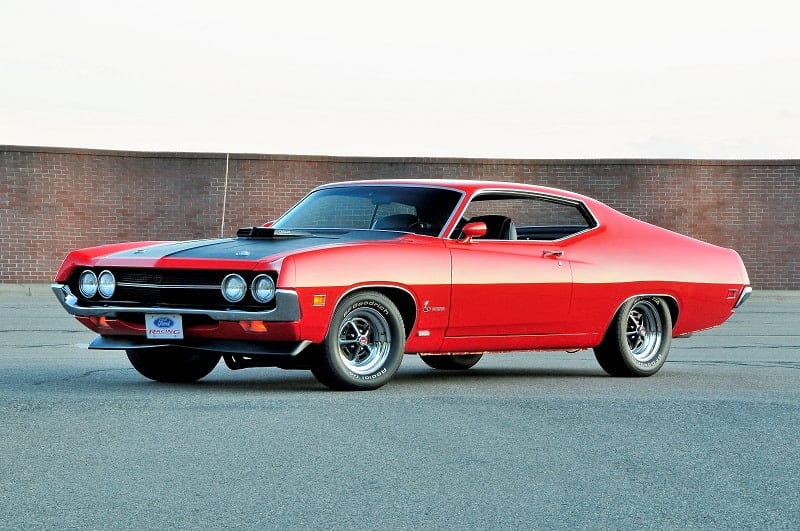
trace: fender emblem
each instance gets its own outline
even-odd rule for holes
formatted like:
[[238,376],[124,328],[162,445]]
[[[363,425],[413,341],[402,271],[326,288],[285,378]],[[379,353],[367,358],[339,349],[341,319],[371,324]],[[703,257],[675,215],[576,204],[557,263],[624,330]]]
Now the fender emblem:
[[446,308],[442,306],[432,306],[434,307],[429,306],[429,301],[425,300],[423,304],[423,308],[422,309],[424,313],[427,313],[432,311],[435,312],[443,312]]

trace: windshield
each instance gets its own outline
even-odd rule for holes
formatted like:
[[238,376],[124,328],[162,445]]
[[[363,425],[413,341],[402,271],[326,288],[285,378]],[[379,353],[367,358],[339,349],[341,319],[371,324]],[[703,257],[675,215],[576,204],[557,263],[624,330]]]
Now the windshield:
[[368,229],[401,231],[434,236],[439,235],[462,195],[459,191],[412,186],[374,185],[354,185],[320,189],[311,193],[274,223],[273,228],[290,230],[337,229]]

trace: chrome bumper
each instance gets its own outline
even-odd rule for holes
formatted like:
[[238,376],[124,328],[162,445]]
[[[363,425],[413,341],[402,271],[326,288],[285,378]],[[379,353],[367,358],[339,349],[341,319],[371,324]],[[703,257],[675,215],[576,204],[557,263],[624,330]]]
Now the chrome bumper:
[[734,304],[734,309],[738,308],[748,299],[752,292],[752,288],[750,286],[746,286],[742,291],[735,305]]
[[257,356],[296,357],[310,345],[311,341],[285,342],[263,342],[251,341],[192,338],[175,342],[169,342],[154,340],[149,340],[143,337],[129,336],[99,336],[89,344],[89,349],[106,350],[132,350],[162,348],[167,347],[209,351],[222,354],[237,354],[247,356]]
[[245,321],[256,320],[278,322],[290,322],[300,320],[300,309],[298,297],[296,292],[287,290],[276,290],[276,308],[260,312],[233,310],[215,310],[191,308],[137,307],[125,307],[109,305],[101,306],[82,306],[78,304],[79,300],[71,291],[67,285],[61,284],[52,284],[51,288],[61,304],[71,315],[84,317],[101,316],[112,318],[119,314],[132,313],[202,315],[218,321]]

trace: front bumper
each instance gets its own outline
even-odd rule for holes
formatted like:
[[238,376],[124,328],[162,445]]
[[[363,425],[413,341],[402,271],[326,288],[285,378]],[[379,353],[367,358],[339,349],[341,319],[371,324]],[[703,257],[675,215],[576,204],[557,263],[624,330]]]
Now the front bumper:
[[233,310],[218,310],[191,308],[142,307],[104,306],[79,306],[79,300],[71,291],[67,285],[57,283],[50,286],[61,304],[71,315],[79,317],[94,317],[103,316],[107,318],[113,318],[121,314],[130,313],[203,315],[218,321],[253,321],[257,320],[269,322],[288,322],[299,321],[301,316],[298,297],[295,291],[277,289],[276,296],[276,308],[260,312]]
[[185,348],[195,350],[204,350],[222,354],[235,354],[247,356],[261,356],[294,357],[298,355],[310,345],[311,341],[285,342],[272,342],[268,343],[249,341],[197,338],[184,339],[178,342],[157,341],[135,336],[99,336],[89,345],[89,349],[106,350],[121,350],[144,349],[170,347],[175,348]]

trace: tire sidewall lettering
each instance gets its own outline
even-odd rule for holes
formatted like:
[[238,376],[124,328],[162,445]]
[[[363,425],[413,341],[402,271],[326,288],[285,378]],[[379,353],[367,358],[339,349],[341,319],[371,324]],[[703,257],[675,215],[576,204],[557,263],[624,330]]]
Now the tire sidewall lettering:
[[359,375],[354,373],[350,371],[346,371],[349,377],[355,380],[362,381],[370,381],[375,380],[386,374],[388,370],[386,367],[383,367],[375,373],[367,375]]
[[355,310],[359,308],[365,307],[369,307],[374,309],[378,311],[385,317],[389,316],[389,311],[385,306],[378,302],[370,300],[364,301],[359,301],[347,307],[342,314],[342,319],[346,318],[348,314]]

